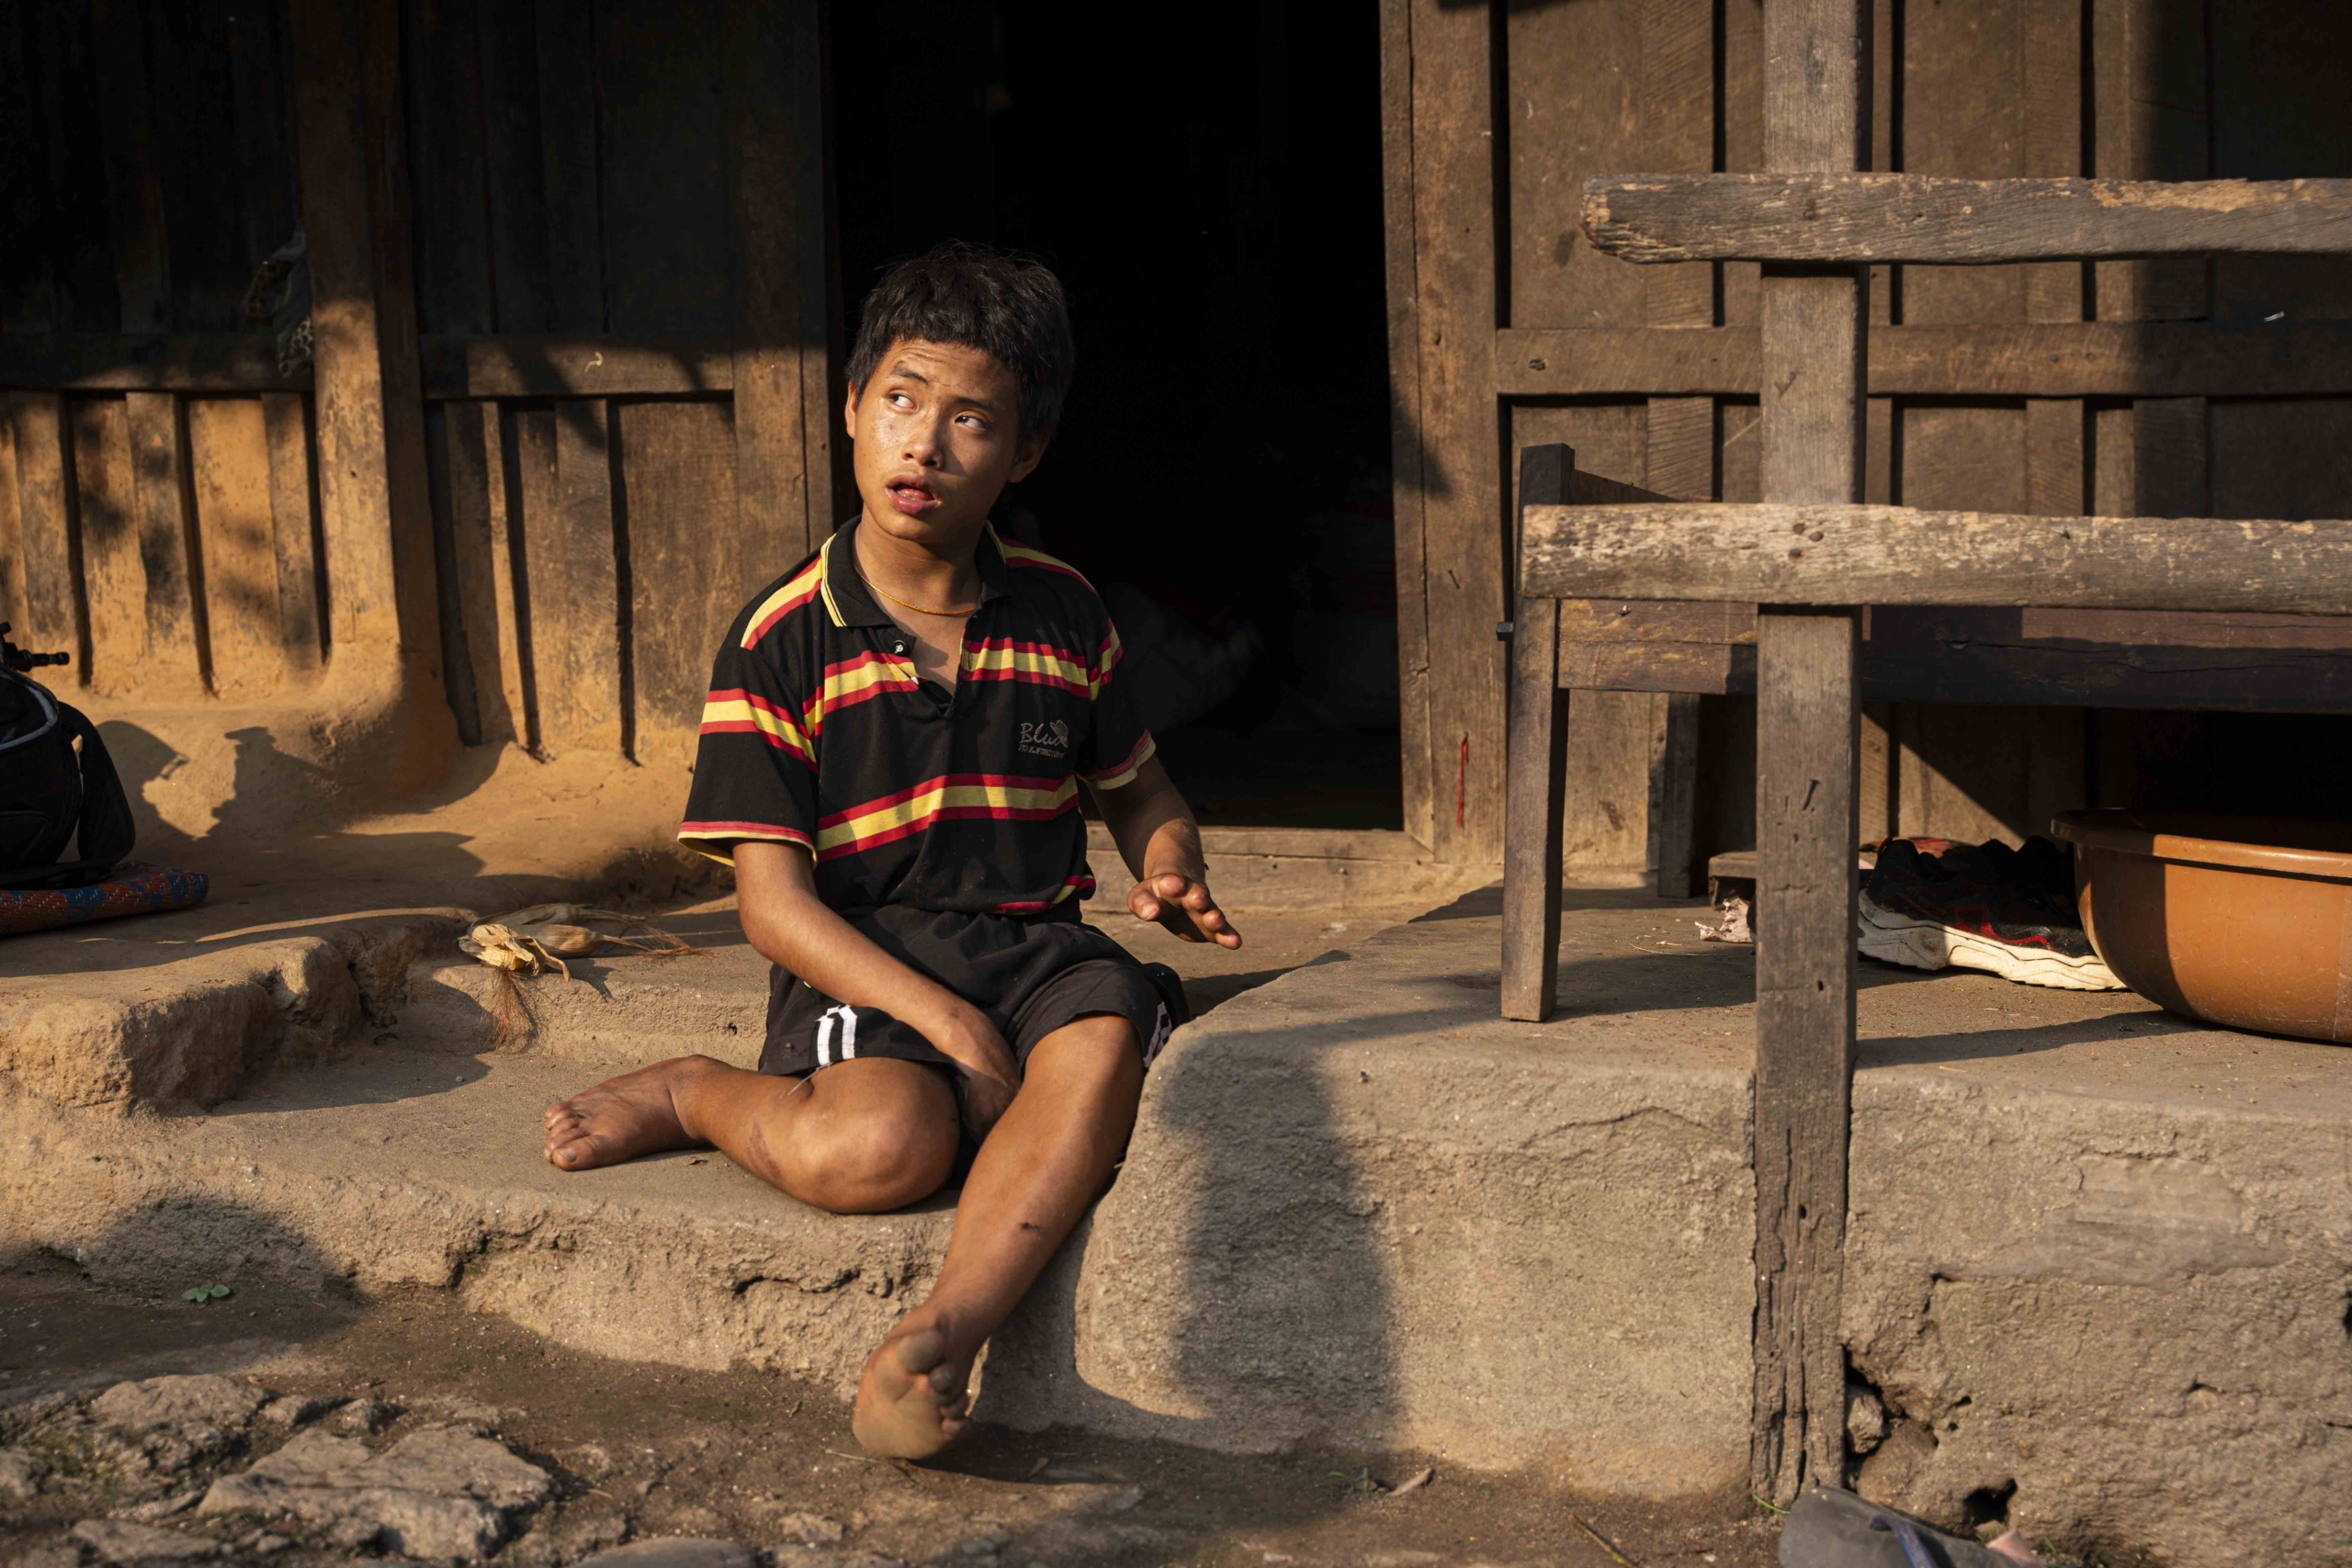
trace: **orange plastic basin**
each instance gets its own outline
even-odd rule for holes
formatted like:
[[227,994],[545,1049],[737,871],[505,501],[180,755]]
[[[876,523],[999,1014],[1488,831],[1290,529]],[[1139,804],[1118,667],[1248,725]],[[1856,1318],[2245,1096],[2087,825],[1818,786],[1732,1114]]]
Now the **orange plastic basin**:
[[2103,961],[2132,989],[2171,1010],[2227,1026],[2324,1041],[2352,1043],[2352,824],[2188,812],[2137,812],[2104,809],[2063,813],[2052,825],[2055,836],[2075,845],[2078,907],[2087,934]]

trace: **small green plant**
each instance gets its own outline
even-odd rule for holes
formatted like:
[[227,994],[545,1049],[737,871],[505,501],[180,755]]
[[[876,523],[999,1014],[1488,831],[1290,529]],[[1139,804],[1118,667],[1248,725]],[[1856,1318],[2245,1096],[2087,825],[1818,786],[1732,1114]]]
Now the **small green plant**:
[[1376,1495],[1388,1490],[1381,1483],[1374,1479],[1366,1466],[1351,1476],[1344,1471],[1334,1471],[1329,1473],[1344,1483],[1343,1492],[1347,1495],[1364,1496]]
[[211,1302],[226,1298],[233,1293],[232,1288],[222,1283],[215,1282],[195,1286],[182,1292],[182,1299],[198,1305],[208,1304]]

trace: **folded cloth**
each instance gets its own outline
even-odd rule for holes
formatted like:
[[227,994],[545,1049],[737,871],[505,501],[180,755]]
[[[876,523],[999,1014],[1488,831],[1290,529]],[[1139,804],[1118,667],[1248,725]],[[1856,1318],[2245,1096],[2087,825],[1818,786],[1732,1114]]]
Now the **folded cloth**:
[[133,915],[169,912],[201,905],[209,893],[209,878],[203,874],[173,869],[144,863],[130,863],[119,866],[107,879],[85,886],[62,889],[0,890],[0,935],[21,934]]

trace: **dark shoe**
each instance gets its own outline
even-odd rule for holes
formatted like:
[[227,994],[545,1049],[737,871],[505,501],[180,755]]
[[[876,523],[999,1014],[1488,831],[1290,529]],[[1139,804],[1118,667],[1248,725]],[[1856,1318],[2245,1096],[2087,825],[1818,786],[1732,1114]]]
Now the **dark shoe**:
[[1910,1514],[1871,1504],[1851,1492],[1816,1487],[1804,1494],[1784,1519],[1778,1545],[1778,1559],[1784,1568],[2017,1568],[2018,1559],[1938,1529]]
[[1876,866],[1864,879],[1858,905],[1859,950],[1867,956],[1916,968],[1969,967],[1986,970],[2014,981],[2055,988],[2106,990],[2126,988],[2094,952],[2075,911],[2070,860],[2054,843],[2036,837],[2020,852],[1996,841],[1924,853],[1912,840],[1890,840],[1880,850]]

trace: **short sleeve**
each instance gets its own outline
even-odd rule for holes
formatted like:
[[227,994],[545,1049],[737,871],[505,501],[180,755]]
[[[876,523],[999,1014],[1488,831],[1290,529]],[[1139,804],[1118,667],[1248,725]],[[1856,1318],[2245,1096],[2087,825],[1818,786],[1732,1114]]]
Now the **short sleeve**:
[[679,840],[713,859],[732,864],[734,844],[746,840],[792,843],[814,852],[818,806],[815,751],[805,719],[807,701],[781,660],[776,633],[745,649],[740,628],[730,633],[717,659],[700,727],[695,775]]
[[1154,755],[1157,746],[1136,706],[1131,682],[1119,674],[1122,649],[1116,629],[1105,611],[1102,620],[1102,636],[1090,661],[1088,674],[1091,713],[1088,741],[1077,761],[1078,772],[1098,789],[1117,789],[1133,782],[1141,767]]

